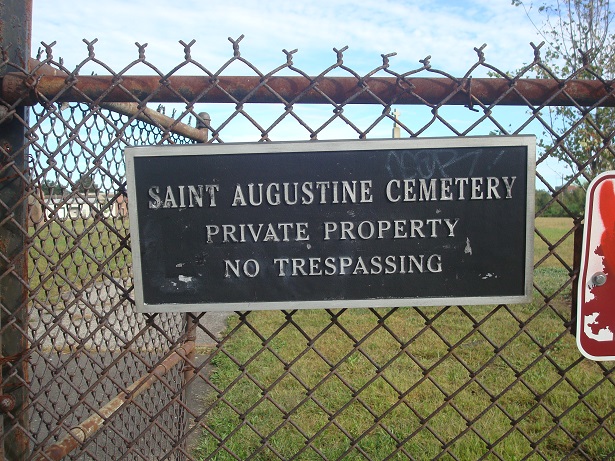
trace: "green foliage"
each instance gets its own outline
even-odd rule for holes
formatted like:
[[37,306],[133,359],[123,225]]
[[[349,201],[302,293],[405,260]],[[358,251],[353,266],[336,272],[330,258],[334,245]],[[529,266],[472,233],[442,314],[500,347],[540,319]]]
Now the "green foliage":
[[[522,7],[547,44],[542,57],[543,66],[537,66],[533,70],[538,78],[550,78],[554,76],[578,79],[597,79],[610,80],[615,77],[615,36],[609,28],[615,16],[609,0],[549,0],[535,7],[534,3],[527,3],[520,0],[512,0],[513,5]],[[615,169],[615,157],[610,147],[615,125],[615,109],[608,107],[587,108],[574,106],[566,107],[549,107],[549,114],[553,131],[545,132],[545,138],[538,143],[547,152],[569,166],[577,177],[582,173],[589,180],[604,170]]]
[[61,184],[54,180],[47,179],[43,181],[40,185],[42,191],[45,196],[58,195],[64,195],[66,191],[67,187]]
[[584,212],[586,191],[583,187],[575,186],[571,186],[564,189],[557,190],[554,199],[549,192],[542,190],[537,190],[535,196],[535,204],[537,215],[544,217],[569,217],[582,216]]
[[83,193],[97,193],[100,188],[95,182],[91,176],[84,174],[79,179],[74,185],[73,190]]

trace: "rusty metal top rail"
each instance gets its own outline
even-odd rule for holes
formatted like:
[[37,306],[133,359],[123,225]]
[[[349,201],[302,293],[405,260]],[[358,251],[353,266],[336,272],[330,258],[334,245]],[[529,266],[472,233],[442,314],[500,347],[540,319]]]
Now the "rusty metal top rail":
[[380,104],[384,103],[432,105],[467,105],[474,100],[486,105],[495,104],[545,106],[591,106],[599,104],[603,107],[615,107],[611,83],[598,80],[578,79],[559,82],[551,79],[473,78],[418,77],[414,78],[372,77],[362,79],[354,77],[254,76],[171,76],[167,77],[126,75],[119,76],[33,75],[11,73],[2,78],[1,98],[10,103],[35,104],[41,97],[59,102],[90,102],[98,100],[109,102],[137,102],[147,98],[148,102],[165,103],[234,103],[247,100],[251,103],[354,104]]

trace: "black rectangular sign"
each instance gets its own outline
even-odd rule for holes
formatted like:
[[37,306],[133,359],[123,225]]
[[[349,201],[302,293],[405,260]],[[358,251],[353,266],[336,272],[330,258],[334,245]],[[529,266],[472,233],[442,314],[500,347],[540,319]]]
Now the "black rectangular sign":
[[529,136],[354,141],[334,141],[146,147],[126,148],[130,224],[137,307],[143,312],[397,306],[424,305],[523,303],[531,300],[535,161],[535,137]]

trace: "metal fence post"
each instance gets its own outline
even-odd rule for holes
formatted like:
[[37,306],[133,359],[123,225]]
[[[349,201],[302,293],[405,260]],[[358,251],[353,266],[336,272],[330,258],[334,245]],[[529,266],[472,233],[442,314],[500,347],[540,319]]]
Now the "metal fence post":
[[[27,218],[28,158],[25,137],[29,110],[24,106],[12,108],[5,104],[0,104],[5,110],[0,113],[0,334],[2,373],[0,408],[2,437],[0,457],[8,461],[25,460],[29,454],[29,419],[26,408],[28,396],[28,365],[23,356],[28,347],[25,334],[28,325],[27,310],[28,287],[27,252]],[[8,56],[9,61],[22,68],[26,68],[30,56],[32,0],[6,0],[0,4],[0,47]],[[1,76],[13,69],[5,65],[0,71]]]

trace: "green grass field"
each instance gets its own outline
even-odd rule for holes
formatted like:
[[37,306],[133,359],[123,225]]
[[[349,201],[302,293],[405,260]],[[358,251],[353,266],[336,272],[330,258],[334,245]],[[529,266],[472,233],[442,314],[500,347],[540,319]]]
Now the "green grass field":
[[[572,264],[573,238],[571,234],[555,249],[562,261],[553,256],[541,260],[549,252],[547,244],[536,237],[535,262],[542,261],[535,271],[535,284],[546,297],[536,292],[530,305],[425,308],[325,310],[250,312],[242,319],[231,317],[226,342],[210,354],[214,370],[210,380],[216,388],[204,397],[209,410],[204,421],[206,426],[196,453],[202,459],[294,459],[305,460],[340,459],[456,459],[462,460],[493,459],[601,459],[615,455],[615,441],[602,427],[615,428],[615,392],[612,364],[606,368],[582,359],[565,324],[570,318],[569,268]],[[536,224],[552,245],[570,230],[573,221],[562,218],[539,218]]]
[[[462,460],[489,459],[602,459],[615,455],[615,439],[611,436],[615,423],[615,389],[612,364],[600,365],[582,359],[566,324],[570,319],[571,286],[570,278],[573,256],[572,220],[564,218],[538,218],[536,225],[549,244],[535,236],[534,281],[537,288],[531,305],[332,310],[247,312],[245,318],[231,317],[223,346],[210,352],[213,390],[204,396],[208,410],[204,420],[206,426],[196,452],[200,459],[345,459],[458,459]],[[130,251],[125,245],[128,221],[108,223],[78,220],[50,224],[33,237],[29,265],[32,299],[61,310],[63,294],[108,276],[122,278],[130,272]]]
[[[540,233],[553,244],[557,242],[564,236],[569,235],[557,248],[557,252],[564,261],[571,266],[573,262],[573,235],[569,234],[573,226],[573,221],[569,218],[536,218],[535,224]],[[537,263],[549,252],[546,243],[537,235],[535,235],[534,244],[535,244],[534,259],[534,263]],[[545,262],[541,264],[541,267],[561,267],[561,262],[557,260],[554,256],[550,256]]]
[[45,223],[38,232],[30,228],[32,242],[29,251],[29,262],[28,267],[31,297],[41,303],[62,309],[62,294],[74,290],[79,290],[85,284],[102,279],[104,273],[112,278],[125,279],[131,270],[131,260],[130,249],[125,241],[129,232],[127,219],[117,218],[107,218],[101,221],[79,219]]

